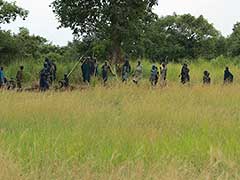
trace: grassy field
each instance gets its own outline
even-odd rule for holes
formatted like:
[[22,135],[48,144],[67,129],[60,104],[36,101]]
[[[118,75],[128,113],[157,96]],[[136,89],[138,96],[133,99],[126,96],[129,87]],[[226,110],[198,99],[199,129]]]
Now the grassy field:
[[177,83],[171,83],[165,88],[150,88],[148,84],[144,83],[138,87],[130,85],[115,84],[110,87],[97,86],[88,90],[68,92],[28,93],[0,92],[0,110],[1,114],[0,125],[0,179],[115,179],[168,179],[240,179],[240,109],[240,85],[236,84],[230,86],[214,85],[210,87],[203,87],[199,85],[193,85],[189,87],[182,86]]

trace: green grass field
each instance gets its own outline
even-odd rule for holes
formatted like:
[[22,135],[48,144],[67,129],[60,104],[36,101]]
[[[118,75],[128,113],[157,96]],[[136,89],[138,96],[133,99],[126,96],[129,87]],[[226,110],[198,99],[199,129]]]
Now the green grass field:
[[1,109],[0,130],[0,179],[115,179],[217,179],[240,179],[240,110],[240,85],[236,84],[228,86],[216,85],[209,87],[203,87],[199,84],[186,87],[172,82],[165,89],[149,87],[148,83],[143,83],[138,87],[131,85],[114,84],[106,88],[98,86],[81,91],[66,92],[30,93],[0,92],[0,105]]

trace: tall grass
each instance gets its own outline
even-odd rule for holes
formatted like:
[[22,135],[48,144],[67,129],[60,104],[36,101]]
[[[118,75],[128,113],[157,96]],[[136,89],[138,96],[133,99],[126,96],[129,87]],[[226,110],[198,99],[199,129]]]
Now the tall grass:
[[[190,71],[192,84],[197,84],[201,83],[204,70],[208,70],[211,74],[212,79],[214,84],[222,84],[223,80],[223,73],[226,66],[229,66],[235,77],[236,82],[240,81],[239,67],[240,63],[239,58],[232,59],[221,57],[208,61],[203,59],[199,59],[193,62],[189,62]],[[18,69],[21,64],[25,66],[24,82],[25,86],[30,86],[33,82],[37,83],[39,80],[39,73],[43,66],[43,61],[25,60],[27,61],[19,61],[10,65],[5,67],[5,71],[8,78],[15,77]],[[168,66],[168,80],[171,82],[179,82],[179,76],[181,68],[181,64],[170,63]],[[62,79],[64,74],[70,72],[75,63],[76,62],[58,62],[57,65],[58,66],[57,77],[58,80]],[[81,69],[79,64],[79,66],[70,78],[71,84],[80,84],[82,81]],[[152,65],[149,61],[145,60],[143,61],[144,73],[144,77],[147,81],[149,78]],[[101,68],[102,64],[99,62],[99,80],[101,79]],[[131,62],[133,69],[135,69],[137,62]],[[93,85],[99,84],[99,81],[93,80]],[[110,80],[115,81],[116,78],[110,76]],[[155,64],[159,66],[161,65]]]
[[[145,82],[138,87],[130,85],[115,84],[106,88],[99,86],[80,91],[56,93],[52,92],[44,93],[26,93],[0,92],[1,117],[0,124],[0,138],[1,152],[7,153],[7,158],[18,170],[24,179],[162,179],[239,179],[240,175],[240,141],[240,119],[239,107],[240,103],[239,85],[226,86],[216,85],[209,87],[204,87],[197,85],[190,87],[184,87],[172,82],[166,89],[156,88],[150,88]],[[15,178],[18,179],[18,173]]]

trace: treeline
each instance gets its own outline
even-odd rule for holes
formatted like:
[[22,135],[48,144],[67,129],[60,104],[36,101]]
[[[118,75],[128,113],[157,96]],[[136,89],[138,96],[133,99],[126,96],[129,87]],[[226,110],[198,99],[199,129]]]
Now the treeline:
[[[240,56],[240,23],[235,24],[231,35],[227,37],[222,36],[221,32],[220,32],[202,16],[197,17],[197,18],[189,14],[181,15],[175,14],[163,17],[154,17],[144,26],[138,29],[139,33],[133,33],[126,38],[120,45],[123,59],[126,55],[130,58],[134,59],[143,58],[158,62],[168,61],[169,62],[181,62],[187,59],[193,61],[199,58],[203,58],[211,60],[219,56],[235,57]],[[8,31],[0,30],[0,60],[2,64],[8,64],[20,59],[33,59],[37,61],[46,57],[60,61],[74,61],[81,55],[86,53],[90,56],[94,56],[101,61],[103,61],[110,58],[111,54],[112,44],[110,38],[98,36],[95,34],[86,34],[78,39],[77,37],[65,47],[55,46],[43,37],[30,34],[28,29],[24,28],[20,28],[19,33],[15,34]]]
[[[146,26],[140,36],[134,37],[134,35],[123,43],[121,45],[122,52],[126,55],[134,59],[143,58],[158,62],[168,61],[169,62],[181,62],[187,59],[193,61],[202,58],[210,60],[220,56],[233,57],[240,56],[240,23],[235,24],[231,36],[225,37],[211,24],[202,16],[197,17],[197,18],[189,14],[181,15],[174,14],[172,15],[157,18]],[[111,45],[110,40],[106,39],[97,38],[93,36],[85,36],[82,40],[78,41],[76,40],[71,43],[69,43],[68,48],[73,49],[81,53],[86,52],[86,50],[90,50],[89,55],[93,54],[101,60],[108,59],[111,52]]]

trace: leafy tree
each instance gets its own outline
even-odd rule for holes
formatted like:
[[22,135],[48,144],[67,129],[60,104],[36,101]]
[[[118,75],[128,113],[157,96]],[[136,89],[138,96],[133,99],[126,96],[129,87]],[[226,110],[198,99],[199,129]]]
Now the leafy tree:
[[12,21],[16,20],[16,19],[18,16],[22,18],[23,19],[25,19],[27,17],[28,13],[28,11],[27,11],[22,8],[17,6],[15,2],[11,3],[8,2],[3,0],[0,0],[0,24],[9,23]]
[[111,55],[113,62],[120,62],[122,54],[122,48],[132,35],[138,36],[140,33],[139,29],[141,29],[143,24],[147,22],[150,17],[154,16],[152,11],[152,7],[157,4],[157,0],[90,0],[54,0],[53,4],[52,2],[53,9],[61,25],[60,27],[69,27],[73,30],[73,34],[85,36],[84,35],[90,36],[97,37],[102,40],[109,40],[111,45]]
[[228,54],[231,56],[239,56],[240,54],[240,23],[237,23],[234,25],[233,32],[228,39]]
[[173,14],[175,15],[158,18],[159,19],[151,24],[145,34],[144,40],[145,50],[145,55],[149,58],[153,60],[163,60],[167,58],[171,60],[175,60],[183,58],[191,58],[191,59],[200,57],[211,58],[215,57],[216,53],[216,43],[219,38],[223,36],[215,29],[213,25],[209,23],[202,15],[197,18],[189,14],[181,15]]
[[[9,61],[17,56],[19,52],[18,50],[18,46],[16,40],[13,36],[10,31],[6,31],[0,30],[0,59],[2,63],[9,63]],[[17,6],[15,2],[11,3],[8,2],[3,0],[0,0],[0,24],[10,23],[12,21],[16,20],[16,19],[18,16],[23,19],[27,18],[28,12],[22,8]]]
[[20,29],[19,27],[19,33],[13,37],[16,39],[16,40],[19,47],[19,57],[24,58],[37,58],[41,57],[41,51],[44,47],[47,42],[48,41],[44,38],[39,36],[31,35],[30,34],[28,29],[26,28],[21,27]]
[[18,56],[17,55],[19,51],[18,46],[16,41],[12,35],[10,31],[0,31],[0,62],[4,64],[9,63],[11,59],[13,59]]

